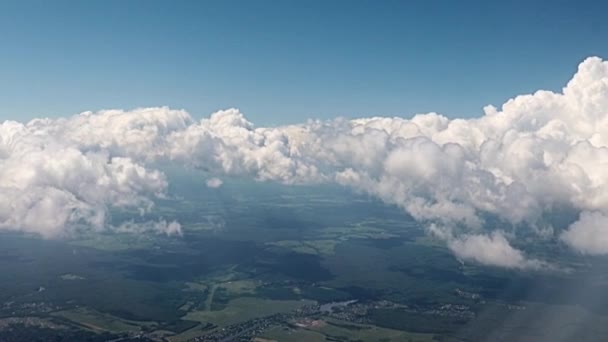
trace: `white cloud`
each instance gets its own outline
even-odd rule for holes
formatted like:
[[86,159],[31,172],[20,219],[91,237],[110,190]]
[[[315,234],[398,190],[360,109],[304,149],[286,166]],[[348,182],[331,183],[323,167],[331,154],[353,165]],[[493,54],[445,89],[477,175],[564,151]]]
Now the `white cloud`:
[[48,237],[66,234],[75,227],[85,225],[94,229],[104,229],[108,203],[118,207],[130,206],[148,209],[152,203],[149,196],[161,195],[167,185],[165,176],[157,171],[147,169],[130,158],[110,155],[106,150],[84,150],[73,144],[64,140],[64,136],[56,136],[48,128],[53,122],[47,120],[43,126],[41,119],[24,125],[13,122],[5,122],[0,127],[0,229],[21,230],[40,234]]
[[[519,229],[542,225],[543,215],[557,206],[608,215],[608,179],[604,171],[608,166],[608,63],[594,57],[582,62],[572,80],[559,92],[541,91],[509,100],[499,108],[487,106],[482,117],[451,120],[437,113],[419,114],[410,119],[377,117],[352,120],[310,121],[304,124],[279,127],[256,127],[236,109],[221,111],[197,122],[184,112],[163,108],[147,108],[128,111],[115,110],[83,113],[70,118],[35,120],[25,125],[6,121],[0,128],[0,228],[32,231],[51,236],[64,233],[73,225],[86,224],[102,229],[108,205],[149,207],[154,196],[161,196],[166,187],[165,175],[146,166],[151,161],[167,161],[197,167],[218,175],[236,175],[291,184],[337,182],[401,207],[420,221],[453,228],[455,243],[460,247],[482,244],[517,259],[517,250],[506,248],[501,233],[492,233],[485,222],[488,215]],[[574,247],[588,232],[573,225],[563,239]],[[494,253],[470,254],[477,261],[492,260]],[[596,247],[598,254],[608,252]]]
[[488,235],[484,234],[470,235],[465,235],[448,242],[449,248],[461,259],[474,261],[486,265],[503,267],[508,268],[531,269],[537,269],[547,267],[546,264],[535,259],[527,259],[522,252],[512,247],[501,231],[495,231]]
[[206,182],[206,186],[209,188],[218,188],[222,186],[223,185],[223,181],[221,179],[213,177],[214,178],[207,179]]
[[608,254],[608,216],[600,212],[583,212],[579,220],[574,223],[565,231],[561,235],[561,239],[567,244],[579,252],[586,254]]
[[142,233],[151,232],[159,234],[165,234],[168,236],[177,235],[182,236],[181,224],[176,221],[167,222],[166,220],[158,220],[160,221],[139,222],[129,221],[121,223],[119,226],[115,226],[111,227],[112,230],[123,233]]

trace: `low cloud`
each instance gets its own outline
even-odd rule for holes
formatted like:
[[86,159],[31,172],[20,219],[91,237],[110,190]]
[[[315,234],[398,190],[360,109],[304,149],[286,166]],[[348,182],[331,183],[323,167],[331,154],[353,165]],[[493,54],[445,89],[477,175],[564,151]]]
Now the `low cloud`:
[[181,224],[176,221],[167,222],[166,220],[161,220],[157,221],[139,222],[130,221],[124,222],[117,226],[112,226],[111,229],[116,232],[125,233],[138,234],[152,232],[150,233],[164,234],[168,236],[177,235],[182,236]]
[[583,212],[578,221],[569,226],[568,230],[564,231],[561,235],[561,239],[567,244],[576,250],[584,254],[598,255],[603,254],[608,254],[608,216],[601,212]]
[[223,181],[221,179],[217,178],[211,178],[206,181],[206,186],[209,188],[218,188],[222,186],[223,185]]
[[503,267],[507,268],[530,269],[540,269],[548,266],[539,260],[526,258],[523,252],[512,247],[501,231],[495,231],[490,234],[465,235],[447,242],[449,247],[457,257],[465,260],[474,261],[486,265]]
[[[598,245],[604,235],[599,217],[608,216],[608,178],[605,171],[608,159],[608,63],[594,56],[585,60],[561,92],[540,91],[515,97],[499,107],[487,106],[482,116],[469,119],[449,119],[437,113],[419,114],[410,119],[378,117],[351,120],[309,121],[303,124],[278,127],[257,127],[236,109],[220,111],[197,122],[184,111],[159,108],[87,112],[68,118],[34,120],[26,124],[8,121],[0,124],[0,228],[36,232],[46,236],[57,236],[84,225],[103,230],[109,206],[132,207],[149,210],[155,197],[162,196],[167,187],[165,175],[149,166],[155,161],[170,162],[200,168],[216,176],[235,175],[288,184],[337,183],[374,196],[402,208],[429,228],[433,224],[449,228],[452,240],[445,240],[455,253],[483,263],[507,267],[528,262],[524,253],[512,248],[500,230],[510,230],[514,239],[522,229],[559,235],[566,244],[584,253],[605,254],[608,250]],[[592,220],[585,214],[564,233],[546,227],[543,215],[561,207],[595,215]],[[513,260],[506,263],[497,255]]]

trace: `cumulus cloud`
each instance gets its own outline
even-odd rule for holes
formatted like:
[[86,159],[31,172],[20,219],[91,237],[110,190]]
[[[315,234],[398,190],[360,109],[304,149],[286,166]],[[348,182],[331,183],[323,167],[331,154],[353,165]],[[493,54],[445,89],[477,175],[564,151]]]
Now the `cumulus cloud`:
[[[593,56],[585,60],[561,92],[540,91],[511,99],[500,107],[486,106],[482,116],[469,119],[449,119],[437,113],[419,114],[410,119],[377,117],[348,120],[312,121],[302,124],[279,127],[256,127],[236,109],[220,111],[199,121],[193,120],[187,112],[165,108],[147,108],[128,111],[115,110],[83,113],[70,118],[34,120],[26,124],[4,122],[0,130],[0,228],[38,232],[45,235],[60,234],[76,224],[103,227],[108,205],[149,208],[154,196],[161,196],[166,188],[165,175],[146,166],[155,161],[165,161],[197,167],[215,175],[239,175],[258,180],[297,184],[334,182],[374,196],[400,207],[428,226],[442,227],[446,241],[458,255],[483,263],[511,267],[515,264],[530,264],[524,253],[512,248],[499,229],[510,229],[515,239],[521,229],[561,235],[547,226],[543,216],[556,208],[567,207],[576,211],[608,216],[608,179],[605,172],[608,162],[608,63]],[[584,214],[561,238],[565,243],[580,250],[586,236],[604,234],[594,226]],[[593,247],[594,253],[608,253],[603,248]],[[516,261],[507,263],[495,254]]]
[[466,235],[449,241],[448,246],[454,252],[456,256],[462,259],[475,261],[482,264],[509,268],[532,269],[539,269],[547,265],[539,260],[526,258],[522,252],[512,247],[501,231],[495,231],[488,235],[486,234]]
[[209,188],[218,188],[222,186],[223,185],[223,181],[221,179],[214,177],[213,178],[207,179],[206,182],[206,186]]
[[46,130],[48,125],[36,120],[25,125],[14,122],[4,122],[0,127],[0,229],[21,230],[49,236],[61,235],[80,225],[84,225],[98,229],[103,229],[106,219],[107,207],[109,203],[117,207],[130,206],[146,209],[152,205],[150,196],[161,195],[167,185],[165,176],[160,172],[148,169],[129,158],[112,155],[105,150],[85,150]]
[[578,221],[574,223],[565,231],[561,235],[562,240],[576,250],[582,253],[595,255],[608,253],[608,216],[601,212],[583,212]]

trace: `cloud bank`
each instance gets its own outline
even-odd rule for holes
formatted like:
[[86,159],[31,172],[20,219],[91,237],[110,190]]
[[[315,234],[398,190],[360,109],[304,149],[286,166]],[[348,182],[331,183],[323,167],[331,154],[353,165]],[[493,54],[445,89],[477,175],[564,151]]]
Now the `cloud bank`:
[[[187,112],[165,108],[87,112],[68,118],[34,120],[26,124],[8,121],[0,125],[0,228],[40,233],[45,236],[61,235],[77,227],[87,226],[103,230],[108,206],[129,206],[149,210],[154,197],[163,195],[167,185],[165,175],[147,166],[153,161],[166,161],[197,167],[218,175],[235,175],[288,184],[337,183],[374,196],[402,208],[445,240],[457,256],[486,264],[519,268],[537,267],[539,263],[513,247],[505,236],[514,236],[522,229],[543,236],[555,236],[579,252],[593,254],[608,254],[608,241],[604,232],[608,214],[608,63],[594,56],[585,60],[561,92],[540,91],[509,100],[500,108],[486,106],[482,117],[467,119],[449,119],[437,113],[419,114],[410,119],[378,117],[351,120],[311,121],[302,124],[279,127],[255,127],[236,108],[217,112],[197,122]],[[564,231],[557,231],[542,216],[564,206],[580,212],[580,219]],[[214,181],[207,186],[222,185]]]

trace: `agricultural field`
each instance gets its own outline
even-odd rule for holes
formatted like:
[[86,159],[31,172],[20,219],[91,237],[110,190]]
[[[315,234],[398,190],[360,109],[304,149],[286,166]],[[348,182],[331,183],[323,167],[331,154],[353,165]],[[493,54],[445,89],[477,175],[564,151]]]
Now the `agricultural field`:
[[263,299],[248,297],[243,297],[229,301],[227,305],[222,310],[216,310],[194,311],[188,313],[184,318],[188,320],[211,323],[220,327],[243,322],[260,317],[269,316],[277,313],[293,311],[305,305],[313,303],[312,301],[308,301],[288,300],[284,301]]
[[[182,225],[182,236],[104,232],[76,234],[64,239],[47,240],[21,234],[3,233],[0,240],[0,271],[12,277],[0,277],[0,317],[12,330],[0,327],[0,336],[29,336],[33,329],[50,338],[57,335],[87,336],[101,341],[136,336],[145,340],[182,342],[203,336],[216,336],[219,341],[232,331],[248,331],[260,340],[295,341],[333,340],[338,341],[481,341],[512,336],[515,330],[519,336],[553,338],[552,333],[598,340],[608,336],[608,311],[594,295],[608,293],[607,264],[604,260],[560,253],[559,262],[570,268],[568,272],[523,272],[490,268],[458,260],[445,246],[397,208],[339,189],[286,187],[235,182],[226,181],[222,188],[202,193],[172,181],[172,196],[159,201],[146,219],[178,219]],[[130,212],[113,212],[111,220],[117,226],[123,221],[142,220]],[[323,311],[323,304],[355,302],[336,312]],[[301,319],[324,323],[313,326],[296,326]],[[529,317],[545,317],[539,323]],[[547,242],[546,249],[555,247]]]
[[309,326],[283,326],[270,329],[266,332],[258,337],[259,341],[267,340],[274,341],[317,341],[321,342],[330,340],[339,341],[362,341],[385,342],[434,342],[434,334],[424,334],[410,333],[403,331],[378,327],[371,325],[351,323],[328,318],[322,318],[315,321]]

